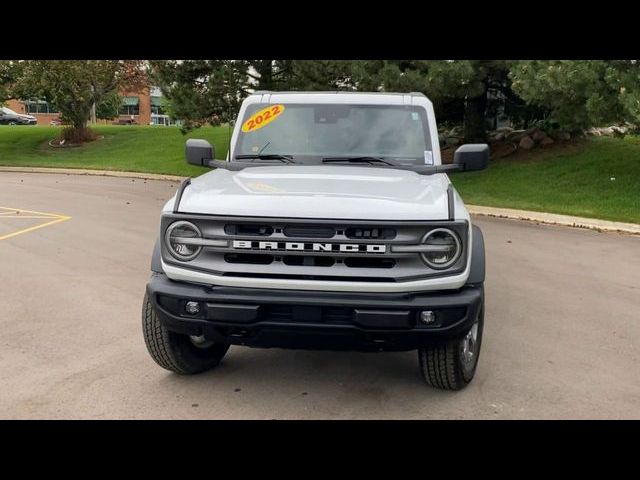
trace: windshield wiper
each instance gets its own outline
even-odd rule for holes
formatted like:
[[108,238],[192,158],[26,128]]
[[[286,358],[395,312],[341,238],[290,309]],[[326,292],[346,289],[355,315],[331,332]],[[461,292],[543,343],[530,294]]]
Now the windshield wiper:
[[[445,173],[463,169],[460,164],[431,165],[409,164],[386,158],[371,156],[361,156],[359,157],[326,157],[322,159],[322,163],[334,163],[338,165],[348,166],[351,163],[367,163],[373,167],[378,168],[386,168],[406,170],[415,172],[422,175],[428,175],[440,173]],[[207,165],[214,168],[219,168],[232,171],[239,171],[251,167],[258,167],[269,165],[269,162],[253,161],[241,161],[244,160],[278,160],[283,164],[293,166],[308,166],[312,164],[295,161],[291,155],[277,154],[242,154],[233,157],[240,161],[208,160]]]
[[357,163],[366,163],[377,162],[392,166],[398,166],[403,165],[382,157],[368,156],[357,156],[355,157],[326,157],[322,159],[322,163],[348,162]]
[[270,160],[280,160],[285,163],[295,163],[292,155],[276,154],[242,154],[240,155],[236,155],[235,158],[240,160],[247,159]]

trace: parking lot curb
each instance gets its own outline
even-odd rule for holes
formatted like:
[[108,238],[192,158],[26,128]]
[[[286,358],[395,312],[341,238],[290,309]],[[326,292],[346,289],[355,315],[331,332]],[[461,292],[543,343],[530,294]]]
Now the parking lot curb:
[[590,229],[599,231],[616,232],[640,235],[640,224],[618,222],[595,219],[573,216],[521,210],[470,205],[466,205],[469,213],[475,215],[522,220],[540,223]]
[[182,181],[185,177],[173,175],[135,172],[100,170],[67,168],[54,168],[32,167],[0,167],[0,172],[13,172],[36,173],[62,174],[85,175],[105,176],[120,177],[142,179],[157,180]]

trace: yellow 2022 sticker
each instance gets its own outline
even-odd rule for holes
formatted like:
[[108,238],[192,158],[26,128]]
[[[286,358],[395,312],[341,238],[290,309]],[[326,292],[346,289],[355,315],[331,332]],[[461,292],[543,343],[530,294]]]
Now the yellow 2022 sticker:
[[242,126],[242,132],[251,132],[261,128],[273,121],[284,112],[285,106],[281,104],[270,106],[257,112],[244,122]]

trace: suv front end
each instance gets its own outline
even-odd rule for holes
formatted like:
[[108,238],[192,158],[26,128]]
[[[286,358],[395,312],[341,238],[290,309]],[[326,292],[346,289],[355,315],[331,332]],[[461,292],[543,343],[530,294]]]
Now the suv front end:
[[[400,161],[385,157],[345,157],[333,155],[328,166],[313,155],[251,154],[230,153],[226,162],[216,161],[212,147],[202,140],[187,144],[187,160],[221,167],[200,177],[186,180],[164,208],[143,309],[143,327],[148,350],[159,365],[179,373],[196,373],[213,367],[221,360],[230,345],[337,350],[386,351],[418,350],[421,373],[428,384],[445,389],[461,389],[471,381],[476,370],[484,316],[484,245],[481,231],[472,224],[462,201],[443,171],[437,145],[429,146],[429,165],[418,164],[405,155]],[[416,109],[423,108],[419,116],[428,127],[424,138],[433,137],[434,124],[432,106],[424,96],[381,97],[370,95],[357,101],[388,101],[406,107],[409,122],[417,120]],[[258,95],[243,105],[231,144],[242,145],[242,130],[254,113],[264,111],[265,95]],[[464,170],[488,157],[486,146],[461,147],[455,167]],[[307,106],[316,101],[323,105],[314,121],[322,123],[333,114],[322,102],[336,102],[325,94],[310,94],[302,99],[294,94],[286,98]],[[336,115],[340,119],[346,117],[342,106]],[[273,101],[285,111],[281,98]]]
[[249,346],[373,350],[414,350],[426,342],[455,336],[466,329],[477,315],[482,295],[481,286],[468,282],[471,268],[472,229],[466,220],[441,221],[387,222],[262,218],[220,217],[164,213],[161,223],[160,266],[148,286],[148,294],[160,319],[169,327],[194,336],[202,335],[216,341]]

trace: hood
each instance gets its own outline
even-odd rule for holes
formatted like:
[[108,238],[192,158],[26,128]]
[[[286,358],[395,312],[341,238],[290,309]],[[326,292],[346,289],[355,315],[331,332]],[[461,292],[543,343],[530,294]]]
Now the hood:
[[16,115],[20,118],[21,118],[29,120],[36,120],[36,117],[31,115],[25,114],[20,114]]
[[[450,182],[445,174],[423,175],[408,171],[382,168],[319,165],[321,166],[280,166],[254,167],[235,172],[222,169],[217,169],[193,179],[184,192],[179,207],[179,212],[219,215],[306,218],[385,220],[445,220],[448,214],[447,188]],[[173,202],[168,202],[167,207],[172,208]]]

